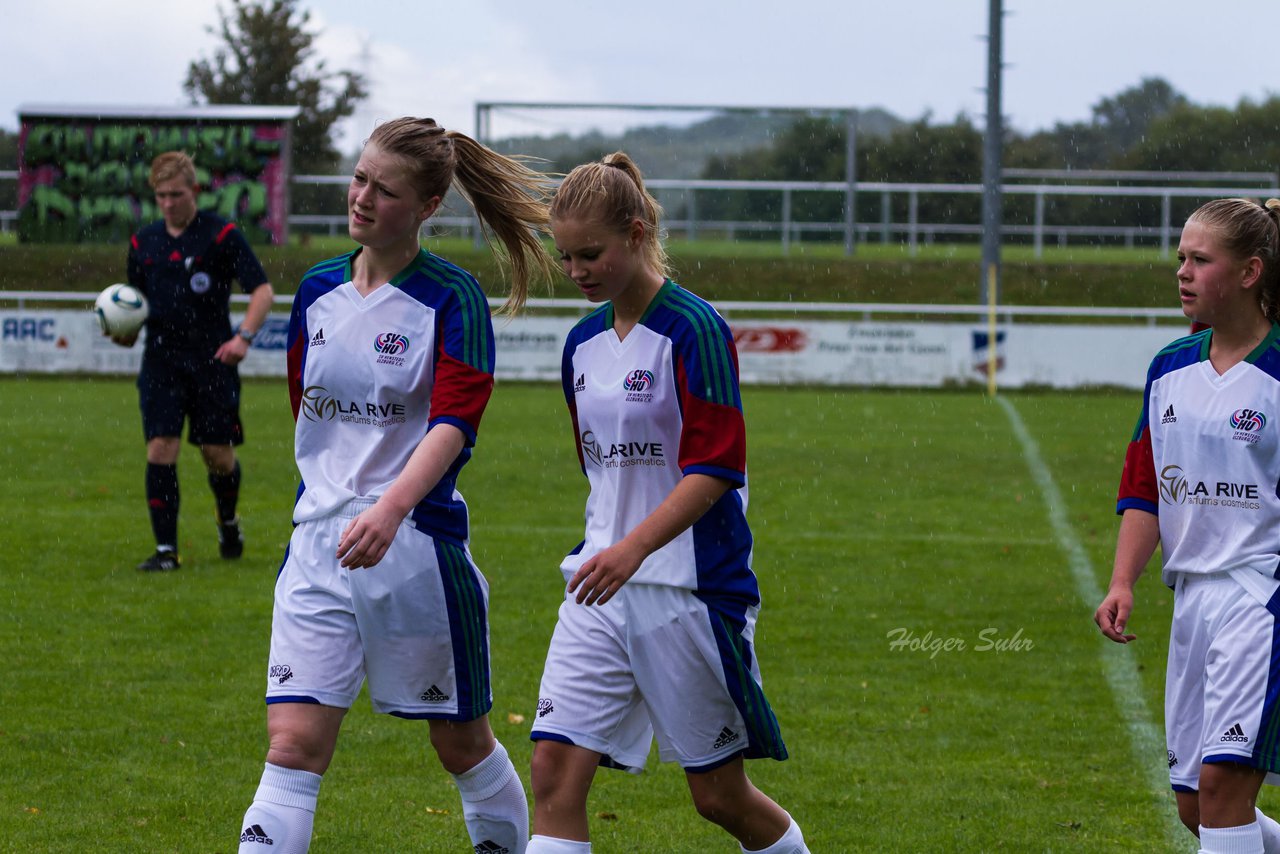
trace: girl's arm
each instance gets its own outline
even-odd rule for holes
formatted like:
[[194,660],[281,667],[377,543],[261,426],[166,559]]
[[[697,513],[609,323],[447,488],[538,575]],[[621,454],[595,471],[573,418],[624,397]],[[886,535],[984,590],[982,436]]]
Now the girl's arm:
[[697,473],[686,475],[656,509],[621,540],[584,562],[568,583],[569,593],[577,592],[576,601],[580,604],[605,604],[635,573],[646,558],[689,528],[711,508],[733,485],[729,480]]
[[458,427],[448,423],[437,423],[424,437],[412,454],[404,469],[378,501],[351,521],[341,537],[336,554],[344,568],[353,569],[373,567],[382,559],[406,516],[436,485],[459,455],[466,441],[464,434]]
[[1133,588],[1160,541],[1158,516],[1143,510],[1131,508],[1124,511],[1118,535],[1113,571],[1108,592],[1093,616],[1103,635],[1116,642],[1124,644],[1136,639],[1136,635],[1125,633],[1133,605]]

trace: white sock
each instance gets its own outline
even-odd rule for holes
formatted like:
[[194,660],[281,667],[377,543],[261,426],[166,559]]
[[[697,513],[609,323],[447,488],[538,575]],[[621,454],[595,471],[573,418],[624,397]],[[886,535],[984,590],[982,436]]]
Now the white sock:
[[789,826],[782,836],[773,844],[763,849],[750,850],[740,845],[741,850],[746,854],[810,854],[798,825],[793,819]]
[[591,843],[575,841],[539,835],[534,835],[529,841],[525,854],[591,854]]
[[1261,830],[1264,854],[1280,854],[1280,824],[1259,810],[1255,808],[1256,817]]
[[282,767],[267,763],[253,802],[244,816],[238,852],[242,854],[305,854],[309,847],[321,776],[310,772]]
[[1210,828],[1200,827],[1200,854],[1260,854],[1264,851],[1261,828],[1256,821],[1247,825],[1224,828]]
[[525,854],[529,832],[528,805],[524,789],[503,745],[497,743],[493,752],[474,767],[460,775],[453,775],[462,798],[464,818],[470,838],[477,851],[506,851],[512,854]]

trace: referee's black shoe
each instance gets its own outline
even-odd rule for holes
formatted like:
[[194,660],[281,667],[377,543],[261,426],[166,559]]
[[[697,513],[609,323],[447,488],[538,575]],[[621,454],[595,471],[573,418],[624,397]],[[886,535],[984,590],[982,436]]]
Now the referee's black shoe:
[[238,559],[243,555],[244,541],[239,525],[239,520],[238,516],[226,523],[218,524],[218,535],[220,555],[224,559]]
[[161,572],[177,570],[181,566],[179,558],[175,551],[168,549],[158,549],[153,555],[137,565],[138,570],[146,572]]

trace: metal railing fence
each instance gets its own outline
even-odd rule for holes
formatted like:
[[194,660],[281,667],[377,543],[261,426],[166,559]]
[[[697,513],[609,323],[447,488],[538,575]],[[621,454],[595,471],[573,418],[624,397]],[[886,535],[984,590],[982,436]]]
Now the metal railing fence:
[[[693,239],[715,237],[732,240],[775,234],[784,255],[805,238],[832,240],[843,235],[846,247],[865,242],[901,243],[915,256],[920,246],[951,240],[975,240],[983,233],[976,207],[983,187],[977,183],[922,183],[858,182],[856,195],[863,204],[868,196],[878,199],[879,218],[853,222],[847,217],[826,221],[807,220],[796,213],[797,194],[838,194],[842,206],[850,188],[846,182],[829,182],[654,179],[646,181],[670,214],[665,223],[669,233]],[[1088,179],[1091,173],[1009,169],[1002,191],[1007,198],[1029,197],[1032,215],[1002,225],[1003,236],[1032,244],[1037,259],[1050,244],[1097,243],[1155,246],[1167,258],[1181,227],[1174,214],[1175,201],[1235,196],[1254,197],[1278,192],[1276,176],[1269,173],[1194,173],[1200,181],[1208,177],[1238,179],[1236,184],[1197,185],[1085,183],[1016,183],[1024,170],[1028,177]],[[1083,198],[1159,202],[1159,210],[1151,220],[1089,224],[1053,222],[1049,202]],[[339,234],[346,228],[345,199],[338,189],[349,183],[347,176],[301,175],[292,178],[295,187],[335,186],[331,212],[290,212],[290,228]],[[700,215],[714,193],[769,193],[776,218],[726,219]],[[454,233],[479,239],[475,217],[462,199],[452,199],[429,223],[433,233]],[[969,200],[974,212],[973,220],[922,221],[920,200],[939,195]],[[0,209],[0,232],[13,231],[19,212]],[[1120,173],[1132,180],[1156,180],[1160,173]],[[0,181],[17,181],[17,171],[0,169]]]

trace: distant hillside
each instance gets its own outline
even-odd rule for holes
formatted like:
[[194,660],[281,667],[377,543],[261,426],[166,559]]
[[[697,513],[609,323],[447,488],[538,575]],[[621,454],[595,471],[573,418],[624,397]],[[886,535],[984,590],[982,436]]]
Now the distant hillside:
[[[624,150],[633,157],[647,177],[669,179],[692,179],[702,177],[709,158],[766,147],[774,137],[794,123],[798,115],[786,113],[759,115],[729,113],[706,119],[686,127],[659,125],[635,127],[615,136],[593,131],[577,135],[562,133],[549,136],[520,136],[491,141],[491,146],[502,153],[527,155],[545,160],[547,171],[565,172],[580,163],[598,159],[611,151]],[[907,123],[878,107],[858,113],[857,128],[860,137],[885,136]]]

